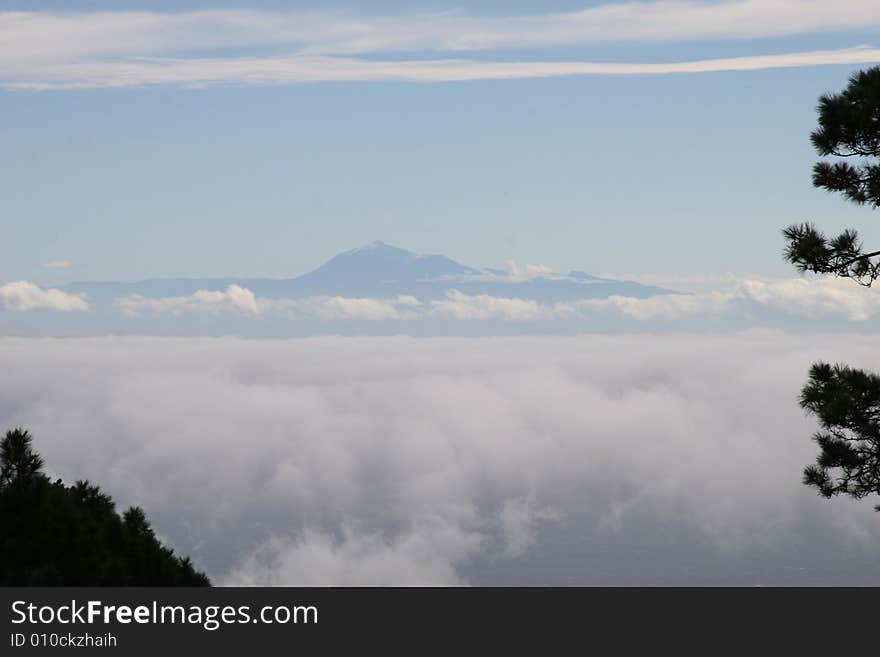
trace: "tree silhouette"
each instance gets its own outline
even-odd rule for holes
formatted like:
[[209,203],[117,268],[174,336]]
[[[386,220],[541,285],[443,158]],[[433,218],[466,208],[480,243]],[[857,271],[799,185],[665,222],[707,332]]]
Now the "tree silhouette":
[[[816,463],[805,467],[803,481],[827,498],[842,494],[858,499],[880,493],[880,376],[840,364],[832,365],[819,362],[811,367],[807,384],[802,388],[800,405],[817,417],[823,429],[812,436],[820,450]],[[860,205],[880,206],[880,66],[853,74],[843,92],[821,96],[818,107],[819,127],[811,135],[812,144],[821,157],[834,156],[840,160],[818,162],[813,168],[813,185],[842,195],[848,200]],[[856,230],[847,230],[830,239],[808,222],[783,229],[787,244],[784,255],[800,271],[850,278],[868,288],[880,275],[880,251],[865,252]]]
[[0,445],[0,488],[7,486],[26,487],[40,471],[44,463],[41,457],[32,450],[32,438],[28,431],[19,428],[8,432]]
[[22,428],[7,432],[0,445],[0,586],[30,585],[205,586],[210,582],[204,573],[196,571],[189,558],[181,558],[158,541],[142,509],[132,507],[119,516],[111,497],[87,481],[78,481],[72,486],[65,486],[60,479],[53,482],[42,472],[43,460],[34,450],[32,436]]
[[[818,100],[819,128],[811,134],[811,141],[819,155],[838,157],[837,161],[819,161],[813,167],[813,185],[842,195],[855,204],[880,207],[880,84],[880,66],[853,74],[844,92],[824,95]],[[830,274],[853,279],[868,287],[880,276],[880,251],[865,252],[856,230],[846,230],[831,239],[808,222],[787,227],[783,232],[788,243],[784,256],[802,272]]]
[[[828,498],[842,493],[858,499],[874,494],[880,494],[880,379],[877,375],[840,365],[817,363],[811,369],[809,382],[801,393],[801,406],[818,416],[823,430],[815,434],[814,438],[821,450],[816,463],[804,469],[804,482],[817,488],[820,494]],[[874,508],[880,512],[880,504]]]

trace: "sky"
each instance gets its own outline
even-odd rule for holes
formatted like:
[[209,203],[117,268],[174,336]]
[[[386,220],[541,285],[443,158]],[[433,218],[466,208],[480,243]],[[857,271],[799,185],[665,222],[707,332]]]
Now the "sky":
[[472,266],[498,266],[510,260],[543,264],[556,270],[687,276],[741,275],[788,276],[779,230],[794,221],[813,220],[830,231],[857,226],[869,244],[880,240],[874,213],[810,187],[810,170],[815,158],[808,140],[819,94],[841,89],[850,73],[880,59],[876,5],[869,0],[835,2],[727,0],[720,2],[449,2],[344,4],[322,3],[128,2],[5,2],[0,17],[0,91],[6,121],[0,127],[0,283],[24,280],[44,286],[86,280],[133,280],[171,276],[292,276],[308,271],[340,251],[379,239],[417,252],[442,253]]

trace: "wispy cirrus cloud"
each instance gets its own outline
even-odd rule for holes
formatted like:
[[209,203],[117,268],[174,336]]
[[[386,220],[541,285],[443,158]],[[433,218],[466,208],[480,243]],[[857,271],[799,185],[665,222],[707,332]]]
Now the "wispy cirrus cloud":
[[712,3],[676,0],[661,0],[653,2],[608,3],[579,11],[539,13],[502,16],[483,16],[461,10],[368,15],[364,12],[329,10],[291,11],[213,10],[170,12],[0,12],[0,30],[4,35],[0,51],[3,60],[65,59],[113,54],[164,54],[234,48],[290,46],[308,54],[359,54],[385,52],[449,52],[580,45],[768,38],[880,27],[876,3],[872,0],[844,0],[833,4],[822,0],[730,0]]
[[121,60],[66,63],[36,66],[22,72],[3,75],[1,69],[2,84],[9,88],[40,90],[141,87],[167,84],[197,87],[224,85],[273,85],[355,81],[378,82],[388,81],[425,83],[542,78],[584,75],[660,75],[755,70],[841,64],[867,64],[880,62],[880,48],[859,47],[775,55],[764,55],[664,63],[514,62],[449,59],[439,60],[379,61],[346,57],[300,56],[174,59],[170,58],[130,58]]
[[[628,43],[638,44],[752,39],[869,29],[880,25],[874,0],[850,0],[838,3],[796,0],[740,0],[712,3],[661,0],[656,2],[611,3],[579,11],[507,16],[481,16],[462,11],[368,15],[363,12],[218,10],[181,12],[0,12],[0,84],[7,87],[38,89],[121,87],[167,84],[198,86],[222,84],[283,84],[350,80],[434,82],[582,75],[672,74],[838,64],[862,64],[880,61],[880,50],[868,47],[658,63],[561,61],[541,61],[496,57],[497,61],[461,57],[462,53],[527,50]],[[419,59],[381,61],[377,56],[395,53],[420,53]]]

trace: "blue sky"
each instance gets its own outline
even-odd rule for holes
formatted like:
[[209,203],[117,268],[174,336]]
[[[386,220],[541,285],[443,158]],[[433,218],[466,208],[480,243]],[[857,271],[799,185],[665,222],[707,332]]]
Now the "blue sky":
[[[815,126],[814,106],[820,93],[840,89],[859,63],[696,73],[575,75],[494,79],[483,64],[496,61],[521,67],[550,62],[661,64],[877,47],[880,20],[865,20],[871,2],[835,2],[838,24],[830,26],[822,3],[779,1],[792,20],[779,20],[763,4],[735,2],[652,3],[546,2],[420,3],[417,11],[401,3],[371,3],[369,9],[319,6],[313,36],[296,31],[308,3],[248,3],[246,16],[231,2],[150,3],[52,2],[5,3],[5,9],[30,11],[27,24],[5,12],[0,27],[8,36],[0,73],[5,120],[0,128],[3,239],[0,243],[0,281],[134,280],[156,276],[284,276],[306,272],[337,252],[378,238],[420,252],[441,252],[473,266],[499,265],[509,259],[590,272],[788,275],[778,230],[788,223],[810,219],[829,229],[858,226],[867,241],[880,242],[875,213],[811,188],[809,131]],[[467,59],[468,80],[400,80],[400,73],[364,74],[361,63],[442,61]],[[303,53],[344,61],[342,80],[301,82],[327,60],[305,59],[280,80],[264,72],[236,73],[243,58],[297,58]],[[129,65],[161,59],[164,69],[145,84],[132,84]],[[573,17],[550,14],[594,8],[607,13],[570,34]],[[369,44],[334,31],[353,18],[371,29]],[[491,45],[456,42],[464,24]],[[223,30],[192,13],[207,8],[219,10]],[[623,20],[607,20],[609,4],[618,4]],[[27,29],[46,36],[45,46],[25,38]],[[196,17],[168,31],[160,21]],[[44,264],[60,260],[73,266],[49,269]],[[493,20],[520,16],[514,27]],[[807,64],[830,57],[809,55]]]

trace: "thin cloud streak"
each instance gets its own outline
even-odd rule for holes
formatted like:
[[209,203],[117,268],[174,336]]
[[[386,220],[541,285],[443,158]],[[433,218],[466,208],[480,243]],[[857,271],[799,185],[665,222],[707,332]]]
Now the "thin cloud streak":
[[[880,62],[880,50],[867,46],[843,49],[663,63],[556,61],[522,55],[511,61],[513,51],[623,44],[714,42],[860,30],[880,26],[874,0],[851,0],[833,5],[813,0],[736,0],[717,3],[662,1],[602,5],[580,11],[512,16],[479,16],[460,11],[382,15],[324,10],[283,12],[236,10],[176,12],[0,12],[0,87],[38,90],[129,87],[169,84],[196,87],[216,85],[261,85],[337,81],[446,82],[587,75],[646,75],[750,70],[837,64],[862,64]],[[458,57],[462,52],[507,52],[488,60]],[[379,59],[393,53],[421,53],[417,59]]]
[[110,62],[92,62],[32,67],[22,72],[0,71],[0,86],[14,89],[47,90],[141,87],[157,85],[177,85],[191,87],[206,87],[222,85],[275,85],[326,82],[406,82],[427,83],[539,78],[585,75],[664,75],[740,71],[844,64],[855,65],[880,62],[880,49],[862,46],[845,49],[664,63],[535,62],[494,62],[467,60],[378,61],[336,57],[257,57],[202,59],[177,59],[141,58]]

